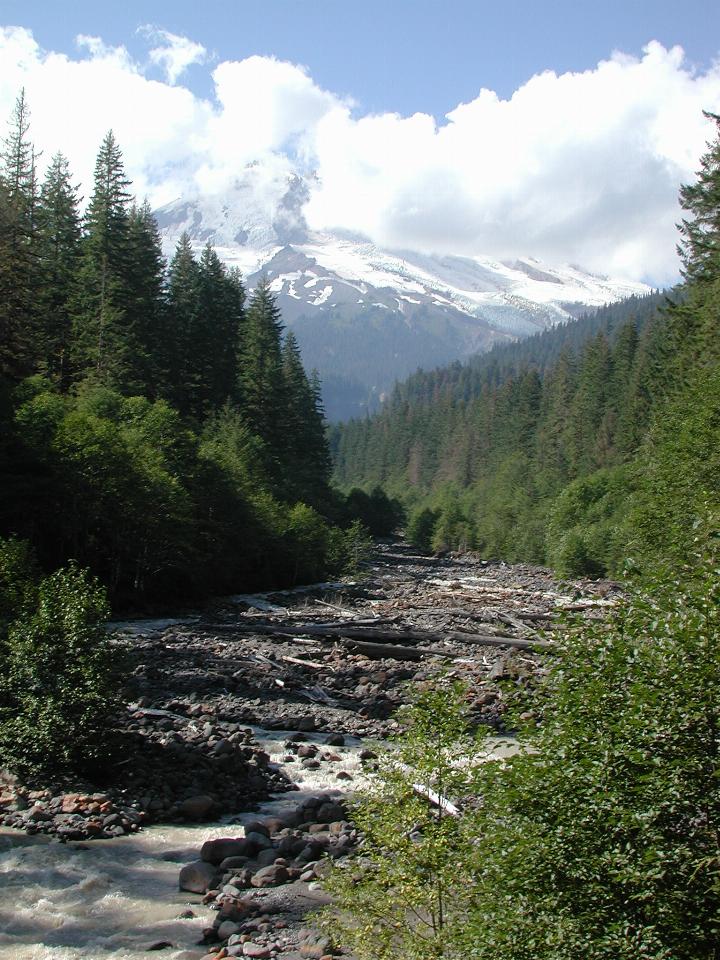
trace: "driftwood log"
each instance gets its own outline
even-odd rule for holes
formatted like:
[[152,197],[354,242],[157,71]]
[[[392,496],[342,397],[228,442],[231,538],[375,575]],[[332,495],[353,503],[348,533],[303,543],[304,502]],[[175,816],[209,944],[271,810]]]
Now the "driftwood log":
[[[450,631],[443,633],[426,630],[383,630],[372,627],[365,627],[346,625],[291,624],[276,622],[277,623],[254,624],[249,628],[251,632],[272,635],[316,637],[333,640],[379,641],[385,644],[441,643],[447,641],[474,645],[505,646],[521,649],[541,649],[553,647],[550,642],[506,635],[488,635],[459,631]],[[239,633],[244,629],[242,624],[215,624],[208,627],[210,632]],[[447,651],[443,650],[444,655],[449,655]]]

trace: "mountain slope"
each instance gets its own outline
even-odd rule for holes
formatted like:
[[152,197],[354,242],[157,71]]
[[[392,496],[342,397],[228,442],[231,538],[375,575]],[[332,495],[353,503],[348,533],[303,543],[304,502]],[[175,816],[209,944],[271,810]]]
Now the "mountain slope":
[[306,366],[317,368],[323,380],[328,414],[333,419],[346,418],[373,407],[394,382],[421,367],[431,367],[489,349],[493,344],[532,334],[612,301],[648,291],[644,285],[592,275],[575,266],[552,267],[530,257],[508,263],[486,258],[382,250],[361,237],[309,231],[302,213],[312,184],[298,177],[277,177],[258,164],[243,171],[228,195],[173,202],[155,212],[168,256],[184,231],[197,248],[210,241],[225,262],[239,267],[252,288],[261,274],[269,276],[285,321],[295,329]]

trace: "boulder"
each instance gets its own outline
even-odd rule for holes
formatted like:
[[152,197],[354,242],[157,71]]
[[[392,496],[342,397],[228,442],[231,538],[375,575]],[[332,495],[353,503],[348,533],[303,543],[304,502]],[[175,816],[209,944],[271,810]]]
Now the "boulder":
[[260,867],[268,866],[274,863],[279,854],[278,850],[269,848],[261,851],[257,854],[256,859],[257,862]]
[[183,867],[180,873],[179,884],[180,889],[186,891],[196,893],[206,893],[212,886],[216,873],[215,867],[203,860],[199,860],[188,864]]
[[273,864],[258,870],[253,877],[251,882],[254,887],[276,886],[286,883],[290,879],[287,867],[281,864]]
[[193,820],[202,820],[207,818],[210,814],[215,806],[215,802],[213,798],[207,795],[198,795],[186,799],[180,802],[178,809],[179,814],[186,819]]
[[245,838],[218,838],[220,839],[208,840],[203,844],[200,855],[202,860],[214,864],[220,864],[225,860],[229,858],[244,857],[248,857],[248,844]]
[[217,935],[220,940],[225,940],[235,934],[239,933],[241,929],[240,925],[230,920],[224,920],[219,925],[217,929]]
[[255,852],[268,849],[272,847],[272,843],[266,835],[255,832],[246,833],[245,839],[247,846],[246,852],[250,855]]
[[255,833],[263,835],[269,839],[270,831],[266,823],[259,820],[254,820],[249,822],[245,826],[245,834],[246,838],[250,833]]
[[327,824],[337,821],[342,821],[345,817],[345,810],[341,804],[330,802],[326,802],[319,807],[315,815],[316,822]]

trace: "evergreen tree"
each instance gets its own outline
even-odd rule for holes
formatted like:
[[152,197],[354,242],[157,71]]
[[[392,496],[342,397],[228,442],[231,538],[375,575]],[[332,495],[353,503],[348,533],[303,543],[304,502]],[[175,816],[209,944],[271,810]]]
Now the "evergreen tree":
[[126,177],[120,149],[111,130],[103,140],[95,166],[94,189],[84,223],[83,253],[79,277],[79,290],[74,306],[74,358],[76,378],[88,378],[108,385],[125,386],[130,378],[132,359],[136,352],[135,331],[128,326],[132,319],[127,309],[129,267],[129,182]]
[[200,256],[198,278],[198,321],[193,342],[198,390],[197,406],[199,410],[209,411],[218,409],[235,394],[240,333],[244,311],[244,291],[237,272],[230,275],[209,243]]
[[69,380],[69,351],[72,321],[70,306],[75,289],[80,253],[80,224],[77,189],[72,182],[67,159],[60,152],[52,158],[42,186],[38,210],[39,254],[42,283],[39,299],[42,328],[43,371],[63,389],[67,388]]
[[166,323],[165,266],[157,224],[152,214],[149,204],[146,200],[141,206],[133,205],[128,216],[125,320],[127,328],[133,332],[134,352],[129,364],[129,379],[133,387],[145,396],[153,398],[169,396],[169,366]]
[[328,446],[325,430],[319,381],[315,372],[309,381],[305,372],[296,339],[292,331],[287,331],[282,350],[282,369],[286,407],[283,429],[285,439],[284,464],[288,489],[292,489],[295,495],[312,505],[320,505],[327,500],[330,465]]
[[242,399],[242,410],[249,427],[265,444],[269,458],[277,465],[281,457],[282,448],[287,439],[287,432],[284,425],[284,412],[287,408],[281,351],[281,340],[283,328],[279,310],[267,279],[261,279],[251,297],[246,315],[245,332],[239,356],[239,386]]
[[168,332],[166,348],[167,365],[169,373],[168,384],[172,401],[184,415],[194,410],[197,392],[195,360],[192,347],[195,340],[195,329],[199,321],[199,267],[193,255],[191,243],[187,233],[183,233],[177,245],[175,253],[170,263],[168,283]]
[[704,116],[716,124],[716,138],[701,159],[701,167],[694,182],[680,188],[680,206],[691,215],[688,219],[683,219],[680,225],[681,240],[678,249],[682,259],[684,277],[690,281],[716,280],[720,266],[720,135],[720,116],[704,110]]
[[29,139],[29,111],[23,89],[17,99],[11,119],[9,131],[0,154],[0,374],[16,380],[34,371],[38,357],[37,315],[36,302],[38,284],[36,204],[37,193],[34,149]]

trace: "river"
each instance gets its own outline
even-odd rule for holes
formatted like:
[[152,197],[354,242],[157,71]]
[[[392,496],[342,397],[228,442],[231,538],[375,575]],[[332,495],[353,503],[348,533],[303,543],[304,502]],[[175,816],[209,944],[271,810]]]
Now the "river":
[[[204,840],[243,834],[239,824],[258,817],[257,811],[208,825],[153,825],[136,834],[115,839],[63,844],[42,836],[32,837],[0,827],[0,960],[119,960],[147,960],[149,946],[165,941],[173,945],[160,953],[166,960],[195,960],[207,954],[198,944],[204,928],[211,925],[212,913],[201,904],[202,897],[178,890],[178,876],[181,865],[198,858]],[[342,761],[333,765],[331,783],[326,766],[316,771],[282,762],[283,744],[292,731],[270,731],[254,728],[256,739],[299,788],[260,805],[260,815],[273,815],[298,803],[306,796],[326,791],[338,794],[336,774],[340,769],[351,773],[356,787],[365,781],[358,757],[360,741],[347,737],[345,747],[335,748]],[[197,915],[193,918],[179,918],[188,909]],[[322,742],[322,735],[308,735],[308,740]]]

